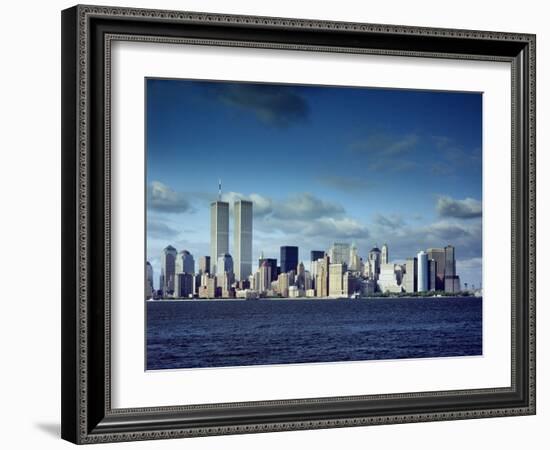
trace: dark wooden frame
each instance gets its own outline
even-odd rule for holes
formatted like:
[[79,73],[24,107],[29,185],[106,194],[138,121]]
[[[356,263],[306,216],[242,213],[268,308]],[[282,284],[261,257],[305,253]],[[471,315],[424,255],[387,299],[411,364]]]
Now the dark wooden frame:
[[[526,34],[442,29],[351,23],[89,6],[76,6],[62,12],[62,438],[77,443],[86,443],[287,430],[534,414],[535,410],[535,35]],[[110,43],[114,40],[135,40],[216,45],[338,52],[481,60],[508,61],[512,66],[512,212],[512,367],[511,386],[503,388],[360,396],[204,405],[195,405],[117,410],[111,408],[110,393]]]

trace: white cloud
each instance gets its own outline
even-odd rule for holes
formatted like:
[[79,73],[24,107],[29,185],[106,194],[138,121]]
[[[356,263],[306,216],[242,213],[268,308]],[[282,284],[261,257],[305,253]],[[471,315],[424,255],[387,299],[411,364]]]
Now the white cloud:
[[165,184],[158,181],[153,181],[149,184],[147,192],[148,196],[147,203],[147,208],[155,211],[167,213],[180,213],[192,211],[191,205],[185,194],[175,191]]

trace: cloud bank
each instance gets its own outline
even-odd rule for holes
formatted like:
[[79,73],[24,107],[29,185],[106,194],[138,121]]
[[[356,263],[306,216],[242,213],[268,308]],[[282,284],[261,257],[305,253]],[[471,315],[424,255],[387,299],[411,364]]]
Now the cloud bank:
[[151,210],[166,213],[183,213],[192,211],[191,203],[184,194],[175,191],[168,186],[158,181],[154,181],[149,184],[147,191],[147,208]]
[[226,105],[238,108],[245,111],[250,111],[262,122],[267,125],[283,128],[299,123],[304,122],[308,119],[310,111],[309,106],[305,98],[286,86],[251,84],[226,83],[214,86],[211,91],[212,94]]
[[437,201],[436,209],[440,217],[465,219],[478,218],[482,216],[482,205],[480,201],[470,198],[466,198],[462,200],[457,200],[447,196],[440,196]]

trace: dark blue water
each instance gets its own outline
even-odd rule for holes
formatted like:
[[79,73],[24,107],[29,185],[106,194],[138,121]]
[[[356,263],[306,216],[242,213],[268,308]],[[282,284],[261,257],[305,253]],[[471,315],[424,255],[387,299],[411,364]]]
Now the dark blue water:
[[147,302],[147,369],[191,368],[296,363],[347,361],[476,355],[482,355],[482,299],[476,298],[397,299],[384,298],[357,300],[291,300]]

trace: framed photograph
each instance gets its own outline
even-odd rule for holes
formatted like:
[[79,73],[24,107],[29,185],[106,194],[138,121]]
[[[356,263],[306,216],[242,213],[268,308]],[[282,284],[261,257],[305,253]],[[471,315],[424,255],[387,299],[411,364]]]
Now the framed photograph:
[[62,11],[62,437],[76,444],[535,414],[535,35],[523,34],[90,6],[78,6]]

